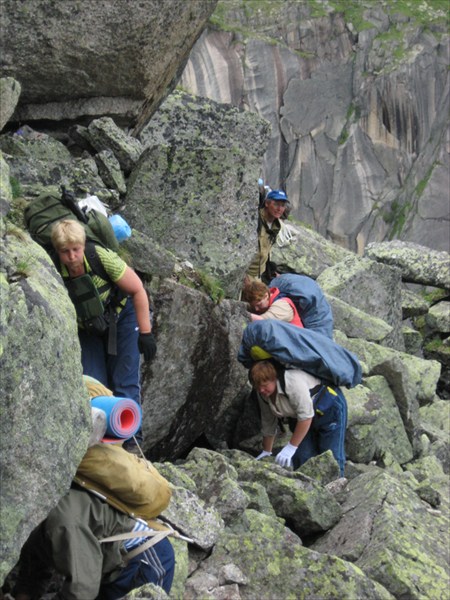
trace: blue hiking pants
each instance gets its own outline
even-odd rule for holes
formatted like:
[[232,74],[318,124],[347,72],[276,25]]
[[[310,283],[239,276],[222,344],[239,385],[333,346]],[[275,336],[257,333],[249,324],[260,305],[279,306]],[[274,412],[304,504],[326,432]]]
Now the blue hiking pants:
[[[125,306],[120,313],[117,323],[117,356],[109,355],[107,351],[108,339],[108,332],[103,336],[96,336],[79,329],[79,337],[81,348],[81,357],[84,374],[94,377],[112,391],[115,396],[123,398],[131,398],[141,406],[140,389],[140,355],[138,347],[139,329],[133,304],[131,298],[128,298]],[[142,431],[140,428],[136,435],[138,442],[142,442]]]
[[325,411],[323,415],[316,414],[313,419],[309,430],[305,437],[299,446],[293,457],[293,467],[296,469],[312,457],[316,456],[328,450],[331,450],[340,467],[340,476],[344,477],[345,457],[345,436],[347,425],[347,403],[344,395],[340,389],[336,387],[333,389],[336,394],[334,397],[329,391],[325,392],[333,396],[333,401],[331,407]]
[[132,590],[149,583],[152,583],[163,588],[166,593],[169,594],[174,576],[175,562],[173,547],[168,539],[164,539],[133,558],[121,572],[118,578],[114,581],[101,586],[97,600],[116,600],[123,597]]

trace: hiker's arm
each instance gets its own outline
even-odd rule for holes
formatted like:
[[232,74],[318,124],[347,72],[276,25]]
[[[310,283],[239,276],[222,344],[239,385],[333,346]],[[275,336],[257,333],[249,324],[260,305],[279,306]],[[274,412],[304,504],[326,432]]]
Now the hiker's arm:
[[270,452],[271,454],[275,437],[276,436],[263,436],[263,441],[262,446],[264,451],[269,452]]
[[312,418],[301,420],[297,421],[295,428],[290,441],[291,445],[298,447],[305,437],[310,427],[312,422]]
[[151,333],[151,326],[149,310],[149,300],[145,289],[141,280],[135,272],[129,267],[127,267],[123,275],[116,283],[120,289],[131,296],[135,310],[140,333]]

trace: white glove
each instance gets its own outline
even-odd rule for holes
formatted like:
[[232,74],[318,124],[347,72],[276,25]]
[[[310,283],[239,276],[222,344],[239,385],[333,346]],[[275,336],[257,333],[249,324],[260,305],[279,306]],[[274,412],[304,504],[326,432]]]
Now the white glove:
[[277,455],[275,459],[276,463],[285,468],[292,467],[292,458],[296,451],[297,451],[297,447],[292,445],[289,442]]
[[272,452],[270,452],[263,450],[256,458],[256,460],[259,460],[265,457],[273,455],[272,454]]

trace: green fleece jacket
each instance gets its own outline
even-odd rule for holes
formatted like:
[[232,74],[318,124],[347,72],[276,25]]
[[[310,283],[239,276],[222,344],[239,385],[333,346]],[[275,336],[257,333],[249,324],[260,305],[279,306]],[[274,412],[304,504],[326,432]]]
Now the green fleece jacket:
[[122,542],[116,542],[100,544],[99,539],[121,533],[132,531],[135,521],[111,507],[100,499],[83,490],[72,488],[49,514],[46,520],[33,531],[22,549],[20,560],[20,566],[15,593],[26,593],[34,599],[41,597],[53,569],[65,577],[65,582],[58,598],[66,600],[94,600],[98,595],[101,584],[114,581],[118,576],[125,565],[121,555]]

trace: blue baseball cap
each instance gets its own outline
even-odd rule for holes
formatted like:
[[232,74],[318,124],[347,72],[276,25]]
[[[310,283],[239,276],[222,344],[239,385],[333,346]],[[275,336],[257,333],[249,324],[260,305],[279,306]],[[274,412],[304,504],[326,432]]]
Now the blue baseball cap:
[[266,199],[269,200],[288,201],[288,198],[285,192],[281,190],[273,190],[268,193]]

